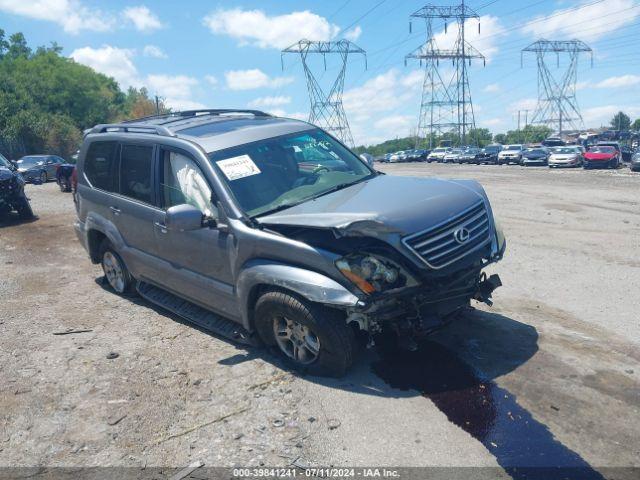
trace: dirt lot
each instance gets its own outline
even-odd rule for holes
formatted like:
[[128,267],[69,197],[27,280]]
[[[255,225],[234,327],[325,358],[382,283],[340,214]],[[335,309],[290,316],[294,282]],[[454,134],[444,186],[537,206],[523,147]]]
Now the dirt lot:
[[[262,350],[247,350],[207,334],[138,299],[119,298],[101,285],[101,270],[91,264],[73,234],[74,209],[69,194],[61,194],[53,184],[27,187],[39,219],[29,223],[10,222],[0,227],[0,365],[0,466],[183,466],[200,459],[207,466],[311,465],[474,466],[505,468],[504,477],[522,478],[513,467],[559,465],[584,467],[590,478],[637,478],[638,471],[606,469],[640,465],[640,176],[620,171],[550,171],[546,169],[514,167],[407,164],[379,167],[391,174],[475,178],[484,184],[509,241],[506,259],[495,267],[505,285],[494,294],[494,308],[483,306],[434,336],[419,353],[391,354],[382,350],[364,350],[348,377],[336,380],[297,376],[283,370],[275,357]],[[54,335],[69,330],[89,330],[82,333]]]

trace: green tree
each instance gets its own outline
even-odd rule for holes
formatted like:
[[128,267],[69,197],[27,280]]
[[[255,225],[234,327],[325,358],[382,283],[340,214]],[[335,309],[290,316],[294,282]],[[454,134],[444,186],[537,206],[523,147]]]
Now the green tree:
[[496,143],[503,144],[507,144],[507,139],[508,141],[507,135],[503,133],[498,134],[494,135],[493,140]]
[[631,129],[637,131],[639,131],[640,129],[640,118],[638,119],[636,119],[631,126]]
[[611,127],[617,130],[628,130],[631,125],[631,121],[630,117],[620,110],[619,112],[615,114],[610,123]]
[[470,139],[470,143],[479,147],[483,147],[491,143],[492,139],[492,134],[488,129],[484,128],[476,128],[470,130],[468,137]]

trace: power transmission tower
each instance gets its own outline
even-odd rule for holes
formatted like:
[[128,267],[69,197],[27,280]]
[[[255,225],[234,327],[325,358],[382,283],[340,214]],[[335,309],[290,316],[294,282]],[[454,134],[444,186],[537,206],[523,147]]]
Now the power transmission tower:
[[[306,78],[310,102],[310,109],[309,122],[320,126],[324,128],[350,147],[355,147],[347,118],[343,106],[342,99],[348,56],[352,54],[364,54],[366,66],[366,52],[352,42],[343,39],[338,41],[330,42],[325,42],[302,40],[287,48],[282,51],[282,56],[287,53],[292,53],[300,55]],[[339,55],[342,61],[342,65],[328,93],[324,91],[312,70],[307,57],[311,54],[322,54],[324,63],[324,70],[327,70],[326,56],[333,54]]]
[[[428,136],[431,148],[436,135],[440,136],[446,133],[456,133],[462,144],[466,143],[467,132],[476,127],[469,83],[468,68],[473,58],[485,60],[483,55],[465,40],[466,19],[478,19],[478,30],[480,30],[479,15],[473,10],[466,6],[463,0],[459,6],[435,6],[430,4],[413,13],[410,17],[425,19],[427,41],[417,49],[405,56],[405,64],[408,59],[416,59],[425,64],[425,72],[418,129],[418,137],[424,139]],[[457,37],[452,49],[441,49],[437,46],[433,32],[433,19],[444,20],[446,33],[449,20],[455,22],[458,30]],[[451,60],[454,70],[450,79],[444,78],[439,69],[440,60]],[[412,22],[410,22],[410,32],[412,29]]]
[[[525,52],[536,53],[538,72],[538,102],[531,123],[543,124],[556,129],[560,136],[565,129],[577,130],[584,127],[583,119],[578,106],[576,98],[577,68],[580,53],[591,53],[591,63],[593,67],[593,50],[580,40],[560,41],[549,41],[544,39],[535,42],[522,50],[521,55],[521,62]],[[555,54],[557,67],[560,68],[560,55],[565,53],[569,55],[569,63],[563,75],[558,81],[551,72],[546,61],[549,54]]]

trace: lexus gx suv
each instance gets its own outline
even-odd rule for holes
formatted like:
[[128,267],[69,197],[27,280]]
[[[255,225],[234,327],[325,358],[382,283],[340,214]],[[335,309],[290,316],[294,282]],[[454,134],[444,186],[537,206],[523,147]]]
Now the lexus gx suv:
[[483,188],[475,181],[403,177],[380,174],[328,133],[308,123],[273,116],[257,111],[201,110],[161,115],[113,125],[98,125],[86,133],[79,155],[76,234],[94,263],[101,264],[108,284],[118,294],[136,293],[202,327],[245,344],[264,344],[277,348],[291,366],[314,374],[342,376],[352,364],[357,340],[373,343],[379,335],[396,336],[400,345],[415,349],[417,339],[450,321],[473,300],[490,303],[491,292],[501,284],[498,275],[487,276],[482,269],[502,258],[506,244]]

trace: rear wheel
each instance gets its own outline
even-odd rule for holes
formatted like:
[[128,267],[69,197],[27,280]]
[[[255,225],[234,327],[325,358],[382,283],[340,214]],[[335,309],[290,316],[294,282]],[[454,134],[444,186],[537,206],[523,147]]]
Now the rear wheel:
[[48,182],[48,176],[46,172],[44,170],[40,175],[40,179],[43,184]]
[[307,301],[282,291],[272,290],[265,293],[259,298],[255,306],[255,324],[260,337],[265,343],[276,347],[291,367],[317,375],[339,377],[344,375],[352,364],[355,347],[354,333],[338,312]]
[[100,249],[100,256],[102,268],[108,283],[115,292],[122,295],[132,294],[135,290],[135,282],[122,259],[115,251],[109,241],[105,239],[102,243]]

